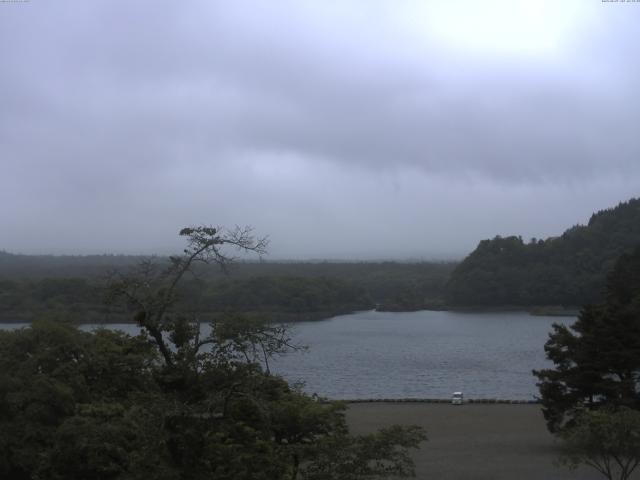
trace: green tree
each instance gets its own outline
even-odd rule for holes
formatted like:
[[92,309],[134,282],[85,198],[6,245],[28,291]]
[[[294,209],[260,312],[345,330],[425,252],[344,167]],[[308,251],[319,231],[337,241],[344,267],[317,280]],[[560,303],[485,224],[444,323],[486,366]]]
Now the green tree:
[[563,451],[560,461],[571,469],[575,469],[582,464],[592,467],[609,480],[628,480],[640,463],[640,412],[623,407],[615,410],[585,411],[577,417],[574,425],[563,432],[561,436],[563,443]]
[[538,378],[544,414],[550,431],[556,432],[572,422],[576,415],[585,408],[591,409],[603,406],[625,406],[640,410],[640,397],[638,390],[640,371],[640,246],[632,253],[620,257],[608,278],[605,300],[603,304],[584,307],[577,321],[570,327],[556,324],[545,346],[546,355],[556,367],[533,372]]
[[181,479],[254,480],[339,479],[348,480],[413,475],[413,466],[407,450],[417,448],[426,435],[418,427],[397,427],[367,436],[349,436],[342,403],[316,401],[268,372],[268,358],[294,348],[285,328],[235,314],[212,321],[210,333],[203,335],[197,305],[180,298],[180,283],[186,276],[198,273],[194,266],[201,262],[215,262],[225,269],[231,259],[223,249],[229,247],[261,253],[267,242],[254,239],[248,229],[223,232],[210,226],[182,229],[189,246],[165,268],[148,260],[128,274],[113,274],[109,290],[111,302],[122,302],[143,330],[137,338],[105,330],[90,334],[61,323],[39,322],[29,328],[0,334],[0,474],[1,478],[104,479]]
[[[40,321],[27,328],[10,332],[0,332],[0,478],[22,479],[43,478],[113,478],[113,472],[131,470],[133,459],[127,447],[132,445],[137,432],[150,432],[151,423],[147,424],[137,405],[143,403],[150,409],[159,392],[152,374],[157,359],[154,347],[143,337],[131,337],[119,332],[101,330],[94,333],[82,332],[69,325],[48,321]],[[138,448],[138,452],[154,456],[159,450]],[[71,475],[70,468],[77,468],[77,475]],[[70,461],[76,455],[80,462]]]

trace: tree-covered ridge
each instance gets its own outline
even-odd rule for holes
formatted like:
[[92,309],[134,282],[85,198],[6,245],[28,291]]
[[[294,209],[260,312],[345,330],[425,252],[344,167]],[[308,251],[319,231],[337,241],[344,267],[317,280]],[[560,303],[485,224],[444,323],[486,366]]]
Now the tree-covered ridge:
[[[243,262],[229,266],[229,275],[221,274],[213,268],[198,266],[197,279],[190,278],[181,283],[182,296],[202,311],[209,312],[231,310],[264,313],[287,320],[324,318],[351,311],[373,308],[375,304],[412,306],[421,305],[435,298],[442,298],[446,281],[455,264],[442,262],[421,262],[411,263],[389,262]],[[117,313],[105,310],[101,286],[108,271],[132,265],[150,258],[136,257],[60,257],[44,256],[34,257],[5,254],[5,262],[0,258],[0,321],[30,320],[46,313],[63,311],[65,318],[78,322],[107,321],[119,321]],[[168,264],[169,259],[158,257],[154,261],[161,265]]]
[[481,241],[476,249],[455,268],[447,285],[447,300],[451,305],[486,306],[511,305],[525,306],[540,305],[557,305],[574,306],[597,302],[601,300],[607,274],[617,259],[640,244],[640,199],[632,199],[617,206],[593,214],[587,225],[577,225],[568,229],[559,237],[552,237],[545,240],[532,239],[528,242],[517,236],[501,237]]

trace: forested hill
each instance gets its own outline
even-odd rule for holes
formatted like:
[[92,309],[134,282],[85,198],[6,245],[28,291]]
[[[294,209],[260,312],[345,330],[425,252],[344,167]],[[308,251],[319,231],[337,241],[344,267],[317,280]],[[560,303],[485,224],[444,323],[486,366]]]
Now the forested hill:
[[481,241],[476,249],[455,268],[447,285],[447,303],[457,306],[494,306],[515,305],[520,306],[553,305],[577,306],[600,301],[605,283],[605,276],[619,257],[640,244],[640,199],[632,199],[613,208],[600,211],[592,215],[587,225],[577,225],[567,230],[559,237],[552,237],[545,240],[532,239],[526,243],[519,237],[498,237]]

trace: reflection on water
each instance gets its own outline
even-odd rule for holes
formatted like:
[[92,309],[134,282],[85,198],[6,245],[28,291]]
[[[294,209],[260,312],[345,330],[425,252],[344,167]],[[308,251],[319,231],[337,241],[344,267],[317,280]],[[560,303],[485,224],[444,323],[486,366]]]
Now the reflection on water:
[[[546,367],[543,346],[553,323],[573,323],[574,318],[538,317],[519,312],[489,313],[462,313],[422,311],[409,313],[365,312],[337,317],[324,321],[299,323],[293,326],[294,341],[309,346],[308,352],[297,352],[274,360],[271,369],[293,382],[304,381],[306,391],[335,399],[374,398],[448,398],[453,391],[463,391],[467,398],[533,399],[537,392],[531,370]],[[133,333],[139,332],[135,325],[120,324],[109,326]],[[0,328],[18,328],[26,324],[3,324]],[[96,325],[83,325],[83,329],[93,329]]]

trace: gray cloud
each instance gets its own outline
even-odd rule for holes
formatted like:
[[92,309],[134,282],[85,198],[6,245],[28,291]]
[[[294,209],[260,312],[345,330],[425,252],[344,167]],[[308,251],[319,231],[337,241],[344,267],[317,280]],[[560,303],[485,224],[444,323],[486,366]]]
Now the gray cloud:
[[16,251],[143,251],[174,248],[174,230],[187,223],[250,223],[271,234],[275,256],[458,256],[471,249],[478,239],[496,234],[550,235],[604,207],[640,192],[640,109],[637,23],[640,6],[588,5],[593,19],[579,23],[559,50],[546,54],[484,52],[450,46],[427,35],[419,41],[414,31],[394,17],[394,2],[228,2],[42,2],[34,0],[27,4],[0,5],[0,53],[4,67],[0,82],[1,199],[6,207],[0,213],[0,248]]

